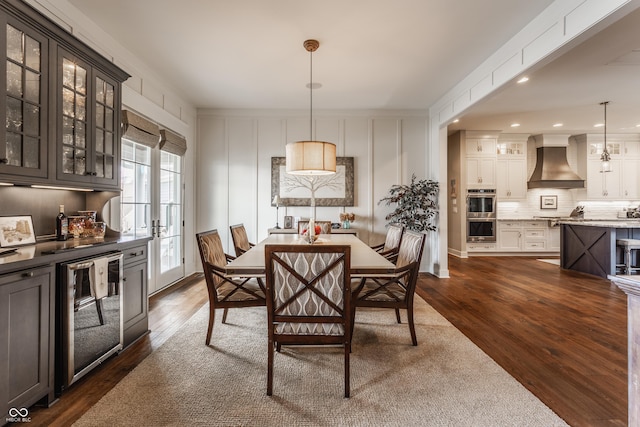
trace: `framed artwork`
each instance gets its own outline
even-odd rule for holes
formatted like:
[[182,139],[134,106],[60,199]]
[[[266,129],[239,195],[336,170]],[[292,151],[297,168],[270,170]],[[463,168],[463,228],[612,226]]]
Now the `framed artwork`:
[[36,239],[31,215],[25,215],[23,216],[4,216],[0,217],[0,247],[2,248],[26,245],[36,243]]
[[540,209],[557,209],[558,197],[557,195],[544,195],[540,196]]
[[335,206],[339,207],[354,206],[354,157],[336,157],[336,173],[329,175],[304,176],[287,174],[286,169],[285,157],[272,157],[271,184],[271,199],[279,194],[282,206],[311,206],[311,193],[315,193],[315,206]]
[[293,216],[285,216],[284,219],[284,226],[283,224],[284,229],[292,229],[293,227]]

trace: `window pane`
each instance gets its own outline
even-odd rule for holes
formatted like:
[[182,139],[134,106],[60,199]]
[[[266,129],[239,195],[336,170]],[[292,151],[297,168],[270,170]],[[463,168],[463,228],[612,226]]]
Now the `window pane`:
[[36,73],[27,70],[25,74],[25,91],[24,98],[28,101],[35,103],[40,103],[40,75]]
[[7,57],[17,62],[21,63],[23,62],[22,39],[22,32],[15,28],[10,25],[7,25]]
[[129,161],[123,160],[121,170],[121,184],[122,188],[121,199],[123,203],[131,203],[135,202],[135,195],[136,191],[135,184],[135,164]]
[[27,103],[24,106],[24,119],[23,130],[26,135],[37,136],[39,135],[40,113],[39,107]]
[[135,144],[131,141],[123,139],[122,142],[121,149],[122,147],[122,160],[134,160],[134,146]]
[[40,43],[28,36],[25,36],[25,62],[26,66],[36,71],[40,71]]
[[23,68],[13,63],[8,61],[7,64],[6,76],[7,82],[7,92],[8,94],[18,98],[22,97],[23,90],[22,77],[22,72]]
[[39,141],[37,138],[29,137],[24,137],[24,147],[23,151],[24,155],[24,161],[23,166],[29,168],[39,168]]

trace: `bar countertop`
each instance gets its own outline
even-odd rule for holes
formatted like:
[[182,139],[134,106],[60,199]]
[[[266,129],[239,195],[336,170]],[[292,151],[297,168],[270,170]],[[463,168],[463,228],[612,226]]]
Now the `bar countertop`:
[[12,251],[0,254],[0,274],[6,273],[36,266],[51,264],[92,256],[103,253],[121,250],[125,248],[143,244],[149,241],[152,237],[138,238],[125,236],[99,238],[91,237],[71,239],[64,241],[48,240],[29,245],[12,248],[2,248],[2,250],[10,249]]

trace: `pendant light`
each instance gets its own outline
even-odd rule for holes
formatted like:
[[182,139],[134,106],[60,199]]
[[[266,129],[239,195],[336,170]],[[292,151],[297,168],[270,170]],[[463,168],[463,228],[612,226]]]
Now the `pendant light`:
[[609,101],[603,102],[599,104],[604,106],[604,137],[603,141],[604,148],[600,158],[601,162],[601,168],[600,173],[612,172],[611,165],[611,158],[607,148],[607,141],[606,137],[607,121],[606,110],[608,102]]
[[312,56],[319,46],[319,41],[311,39],[304,42],[303,45],[310,54],[310,80],[309,84],[310,96],[310,135],[309,140],[290,143],[286,144],[286,172],[295,175],[328,175],[336,172],[336,148],[335,144],[329,142],[313,140],[313,63]]

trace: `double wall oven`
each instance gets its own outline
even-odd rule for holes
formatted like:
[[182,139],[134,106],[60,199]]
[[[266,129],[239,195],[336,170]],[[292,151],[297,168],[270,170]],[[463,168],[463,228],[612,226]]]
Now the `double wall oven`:
[[467,242],[496,242],[496,189],[468,189],[466,204],[467,228]]

